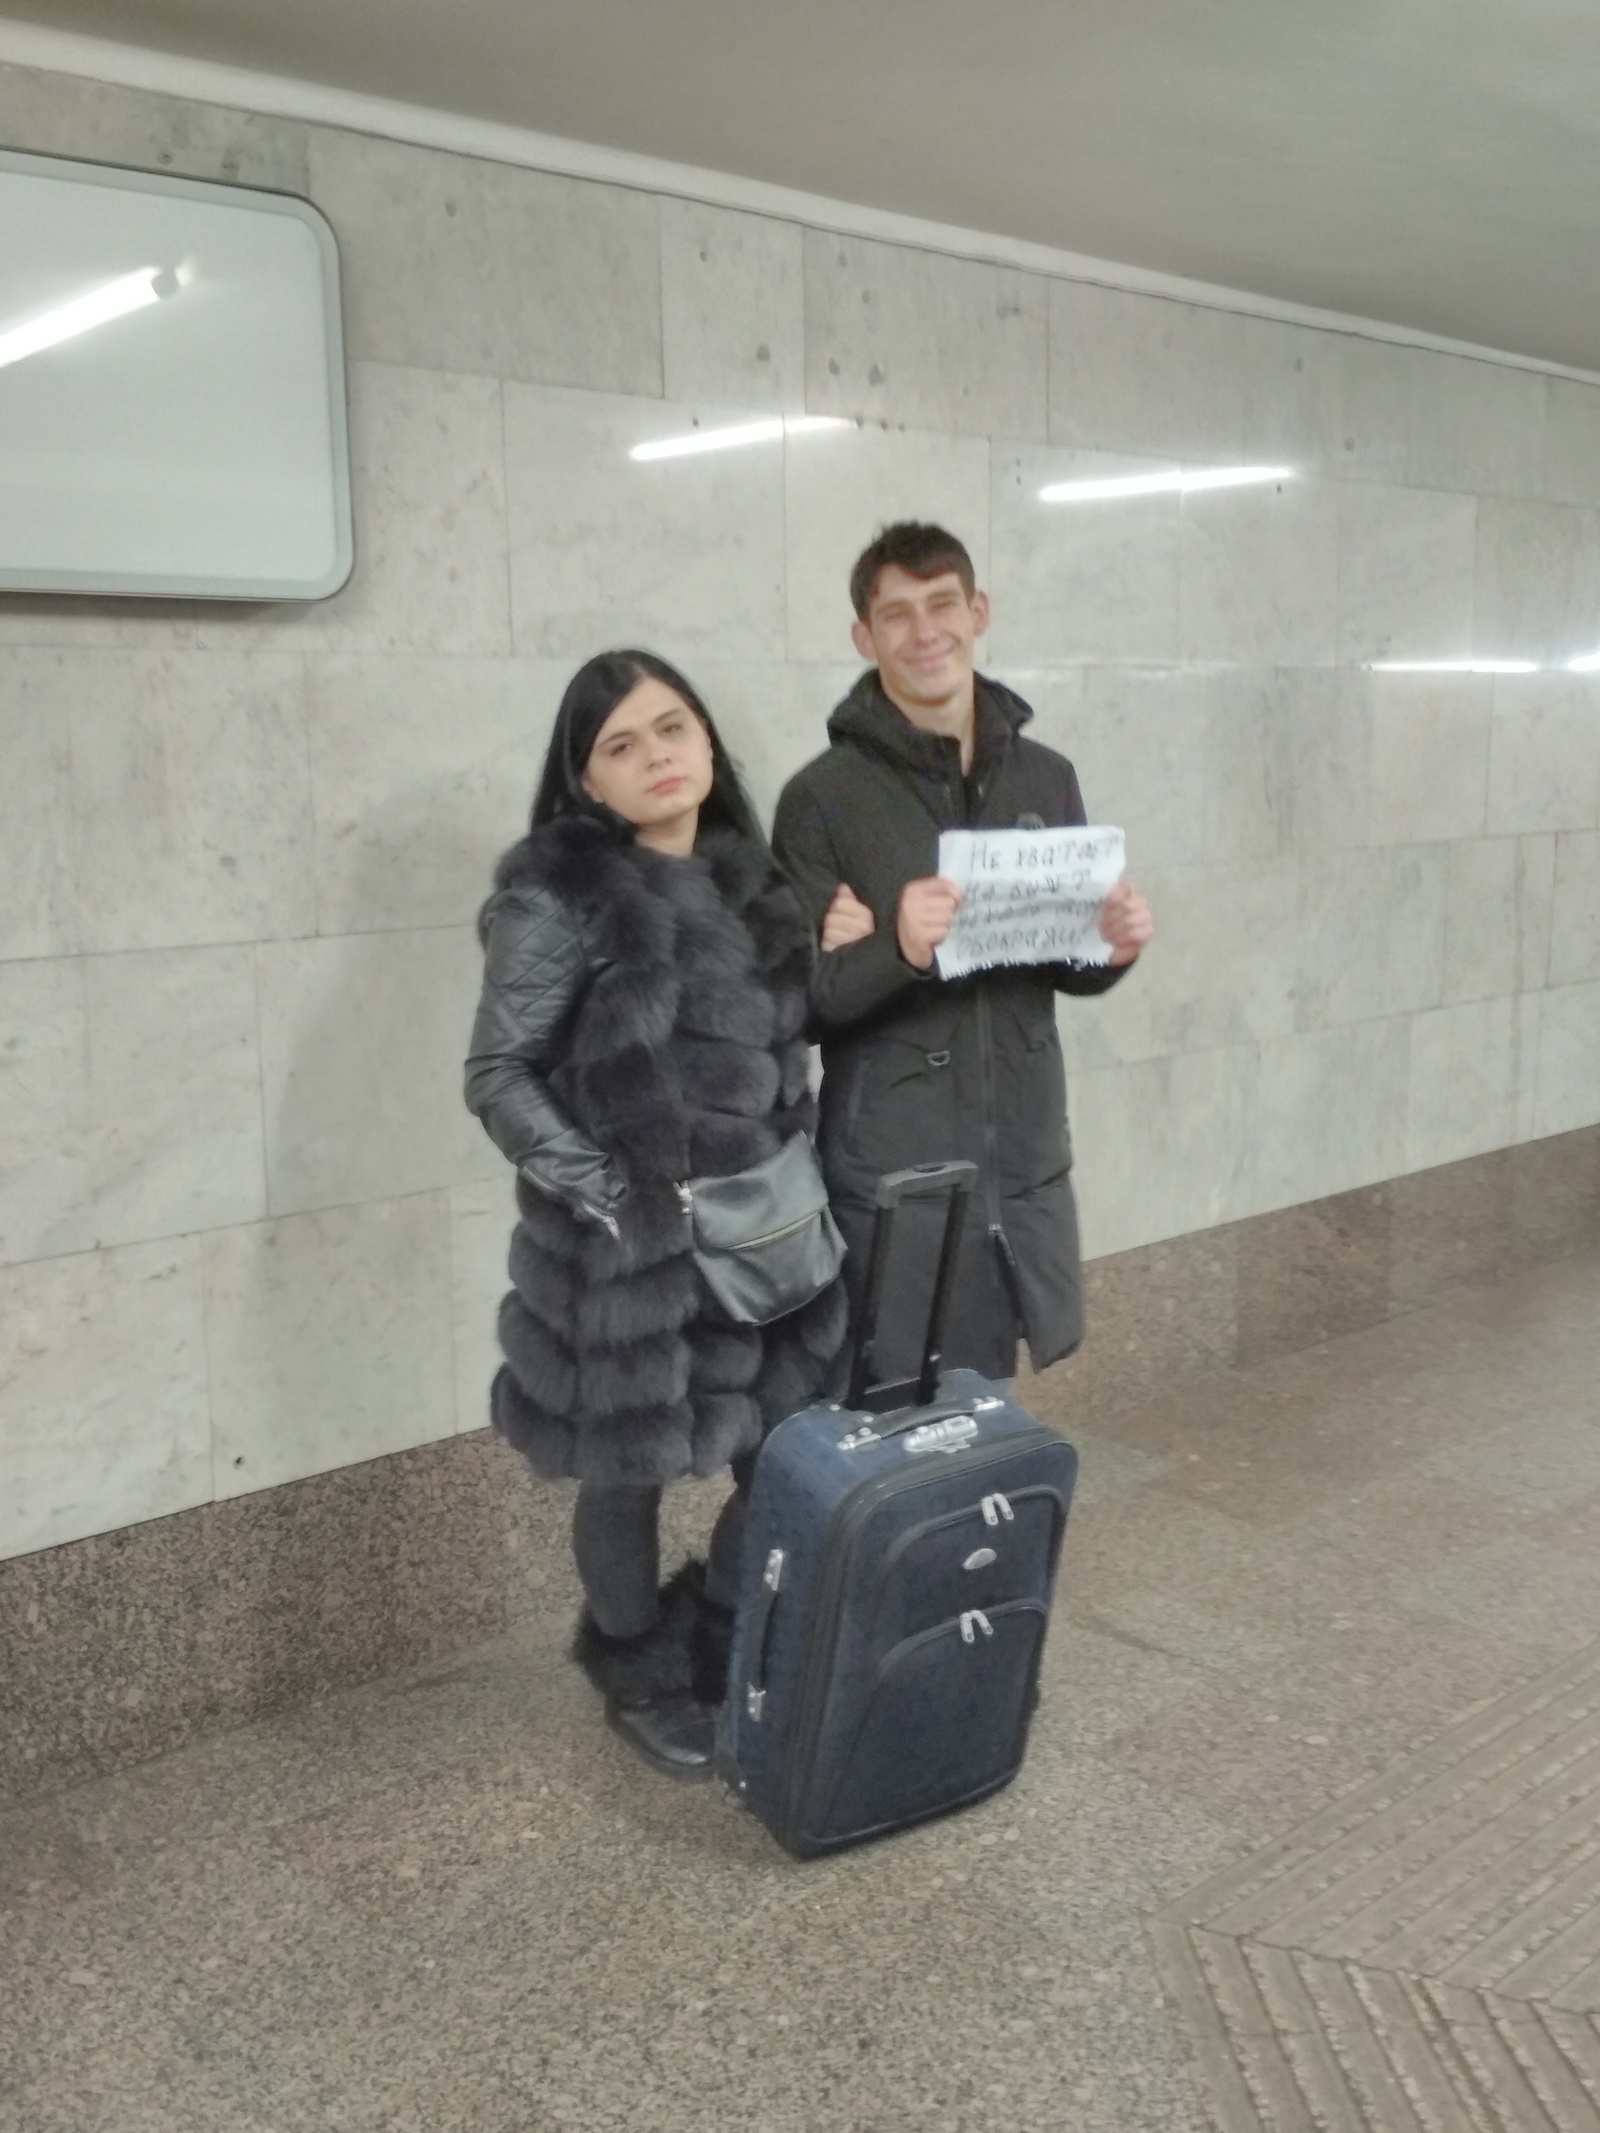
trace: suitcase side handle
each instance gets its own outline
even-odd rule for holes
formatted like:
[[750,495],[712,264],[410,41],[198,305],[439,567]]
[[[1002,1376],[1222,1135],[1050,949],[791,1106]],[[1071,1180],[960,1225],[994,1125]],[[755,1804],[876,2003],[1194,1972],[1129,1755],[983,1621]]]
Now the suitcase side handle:
[[785,1558],[783,1550],[775,1548],[769,1552],[757,1591],[746,1643],[745,1678],[738,1698],[741,1715],[758,1724],[763,1716],[765,1693],[766,1649],[773,1607],[781,1585]]
[[915,1397],[924,1406],[935,1398],[941,1365],[943,1330],[969,1201],[977,1176],[977,1165],[969,1160],[924,1164],[880,1177],[875,1191],[876,1212],[864,1298],[856,1333],[847,1404],[856,1410],[869,1403],[869,1387],[886,1407],[898,1405],[904,1387],[881,1388],[872,1385],[879,1316],[896,1213],[904,1200],[949,1194],[949,1203]]

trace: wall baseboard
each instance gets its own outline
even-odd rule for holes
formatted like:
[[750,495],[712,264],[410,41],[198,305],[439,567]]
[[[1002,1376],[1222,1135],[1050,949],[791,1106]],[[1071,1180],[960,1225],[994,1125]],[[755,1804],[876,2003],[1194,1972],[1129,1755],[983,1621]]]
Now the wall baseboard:
[[[569,1616],[576,1602],[566,1537],[568,1493],[539,1486],[516,1457],[481,1432],[0,1563],[0,1802],[49,1793],[343,1686],[420,1666],[493,1639],[552,1609]],[[1122,1254],[1088,1267],[1090,1336],[1081,1355],[1028,1382],[1024,1398],[1065,1429],[1176,1399],[1223,1374],[1384,1322],[1600,1243],[1600,1127],[1593,1127]],[[682,1546],[707,1525],[722,1486],[710,1482],[671,1492],[668,1540]]]
[[1520,1145],[1094,1261],[1086,1269],[1089,1336],[1079,1356],[1034,1381],[1039,1412],[1063,1427],[1165,1400],[1198,1377],[1287,1355],[1396,1318],[1600,1243],[1600,1125]]

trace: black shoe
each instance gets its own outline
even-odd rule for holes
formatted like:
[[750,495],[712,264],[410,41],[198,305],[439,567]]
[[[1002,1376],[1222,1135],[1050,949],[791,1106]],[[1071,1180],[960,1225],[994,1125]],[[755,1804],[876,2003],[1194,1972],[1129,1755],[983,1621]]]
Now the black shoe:
[[624,1704],[608,1698],[605,1713],[607,1724],[650,1765],[667,1776],[686,1781],[706,1781],[712,1776],[717,1716],[690,1693],[659,1697],[639,1704]]
[[658,1623],[636,1638],[613,1638],[602,1631],[586,1609],[579,1622],[572,1655],[604,1697],[607,1723],[656,1769],[682,1779],[710,1778],[717,1712],[696,1696],[697,1656],[694,1648],[702,1615],[697,1595],[700,1565],[690,1563],[662,1588]]

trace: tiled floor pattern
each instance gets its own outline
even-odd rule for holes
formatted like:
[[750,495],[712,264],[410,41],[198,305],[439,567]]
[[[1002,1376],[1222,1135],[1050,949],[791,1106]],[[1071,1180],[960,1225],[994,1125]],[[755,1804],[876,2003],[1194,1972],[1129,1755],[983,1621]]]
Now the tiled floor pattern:
[[1164,1909],[1151,1929],[1164,1981],[1190,2037],[1218,2127],[1241,2133],[1600,2133],[1600,1645],[1591,1646],[1562,1668],[1447,1731],[1435,1744]]
[[[1208,2115],[1234,2133],[1600,2133],[1594,2018],[1600,1854],[1600,1255],[1591,1254],[1119,1413],[1098,1413],[1068,1366],[1029,1393],[1078,1442],[1084,1462],[1030,1757],[1016,1786],[981,1809],[803,1868],[712,1792],[657,1780],[611,1736],[565,1652],[575,1602],[557,1505],[545,1500],[514,1539],[537,1556],[544,1602],[526,1628],[463,1657],[298,1706],[0,1815],[0,2133],[1203,2133]],[[672,1498],[672,1551],[704,1535],[718,1492],[697,1487]]]

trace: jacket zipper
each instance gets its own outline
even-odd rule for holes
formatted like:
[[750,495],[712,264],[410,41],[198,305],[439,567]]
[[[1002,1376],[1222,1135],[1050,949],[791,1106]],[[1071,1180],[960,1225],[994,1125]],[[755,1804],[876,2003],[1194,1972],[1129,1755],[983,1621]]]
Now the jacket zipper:
[[991,1234],[1000,1227],[1000,1203],[998,1183],[998,1135],[995,1105],[994,1067],[991,1008],[989,999],[980,977],[977,990],[977,1023],[979,1047],[980,1079],[982,1091],[985,1164],[985,1194]]
[[[1016,1335],[1025,1333],[1009,1244],[1004,1232],[998,1170],[998,1133],[991,1010],[983,972],[975,978],[984,1151],[984,1187],[989,1242],[996,1259],[996,1270]],[[968,825],[976,827],[993,781],[993,771],[978,781],[964,810]]]
[[[796,1837],[812,1742],[819,1727],[829,1681],[827,1659],[833,1648],[844,1580],[855,1538],[870,1512],[892,1496],[923,1484],[931,1477],[918,1459],[907,1468],[861,1484],[843,1506],[834,1523],[818,1587],[796,1705],[797,1715],[786,1757],[789,1771],[781,1827],[784,1837]],[[978,1445],[961,1452],[940,1454],[949,1464],[936,1470],[941,1473],[994,1464],[996,1447]],[[1008,1441],[1007,1456],[1030,1452],[1056,1440],[1043,1429]]]
[[1005,1302],[1010,1312],[1014,1337],[1023,1337],[1026,1329],[1014,1258],[1003,1224],[998,1172],[998,1140],[991,1012],[981,973],[977,981],[977,1018],[984,1135],[984,1181],[989,1243],[995,1258],[995,1268]]

